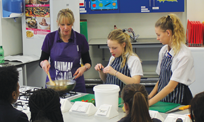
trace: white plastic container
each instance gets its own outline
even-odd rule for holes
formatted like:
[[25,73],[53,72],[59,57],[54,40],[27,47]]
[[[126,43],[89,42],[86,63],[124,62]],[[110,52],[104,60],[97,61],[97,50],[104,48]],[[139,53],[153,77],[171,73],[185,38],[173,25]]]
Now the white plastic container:
[[97,108],[101,107],[99,106],[103,104],[108,104],[114,106],[112,107],[116,109],[114,110],[118,110],[118,102],[120,87],[118,85],[112,84],[99,84],[101,85],[94,86],[93,90],[95,95],[95,103]]

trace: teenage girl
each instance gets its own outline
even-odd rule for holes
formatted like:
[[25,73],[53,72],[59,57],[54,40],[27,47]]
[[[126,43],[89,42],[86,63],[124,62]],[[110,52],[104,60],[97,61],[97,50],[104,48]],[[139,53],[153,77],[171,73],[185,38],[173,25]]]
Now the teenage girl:
[[157,67],[156,72],[159,76],[159,80],[152,91],[149,95],[149,104],[150,106],[154,104],[159,101],[177,103],[185,105],[189,104],[191,99],[192,99],[192,95],[190,90],[188,86],[195,81],[194,63],[193,58],[189,49],[185,44],[185,31],[181,22],[177,16],[173,14],[169,14],[168,16],[161,17],[155,24],[155,31],[157,36],[157,40],[158,40],[164,45],[161,49],[159,53],[159,58]]
[[149,112],[148,98],[148,94],[144,86],[140,84],[129,84],[125,86],[122,91],[122,98],[124,103],[124,107],[126,112],[126,116],[117,122],[161,122],[160,120],[153,118],[155,119],[151,119]]
[[141,75],[142,77],[143,73],[141,62],[138,56],[134,53],[133,54],[132,45],[130,41],[130,36],[122,30],[120,29],[116,29],[109,33],[108,37],[107,44],[112,55],[109,60],[109,62],[107,66],[105,67],[101,64],[100,63],[95,66],[95,70],[99,72],[99,75],[103,82],[107,84],[115,84],[119,85],[121,90],[125,84],[140,83]]

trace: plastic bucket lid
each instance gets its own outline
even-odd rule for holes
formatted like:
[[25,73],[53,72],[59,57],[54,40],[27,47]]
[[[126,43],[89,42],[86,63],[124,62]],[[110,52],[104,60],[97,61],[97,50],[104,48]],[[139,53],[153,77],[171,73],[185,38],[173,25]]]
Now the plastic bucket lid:
[[118,85],[112,84],[99,84],[101,85],[94,86],[93,91],[98,92],[106,93],[115,92],[119,92],[120,88]]

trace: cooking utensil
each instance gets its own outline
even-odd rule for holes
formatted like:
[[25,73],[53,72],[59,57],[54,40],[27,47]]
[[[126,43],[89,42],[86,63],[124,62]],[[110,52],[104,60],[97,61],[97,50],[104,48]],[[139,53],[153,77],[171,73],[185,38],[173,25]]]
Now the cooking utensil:
[[56,85],[52,85],[51,86],[50,81],[46,83],[47,88],[50,88],[56,91],[61,92],[61,93],[70,91],[74,89],[76,84],[76,81],[74,80],[75,76],[70,79],[66,80],[56,80],[54,81]]
[[53,81],[51,80],[53,79],[51,79],[49,71],[48,72],[48,77],[50,82],[50,86],[51,85],[55,86],[57,84]]
[[181,111],[186,109],[190,108],[190,105],[185,105],[187,106],[183,106],[177,109],[167,112],[165,113],[169,113]]

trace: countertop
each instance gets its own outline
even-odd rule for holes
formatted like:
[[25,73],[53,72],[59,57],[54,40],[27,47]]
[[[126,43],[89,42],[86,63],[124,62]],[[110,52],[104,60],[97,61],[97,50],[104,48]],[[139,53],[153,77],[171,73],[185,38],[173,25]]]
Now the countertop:
[[[83,122],[81,121],[86,122],[105,122],[103,121],[110,122],[116,122],[122,118],[126,115],[123,111],[121,107],[118,107],[118,109],[119,115],[114,117],[110,119],[106,118],[100,118],[93,116],[95,115],[88,116],[84,116],[80,115],[72,114],[67,111],[68,112],[64,112],[62,113],[64,121],[65,122]],[[66,98],[70,101],[79,97],[86,95],[88,93],[79,93],[76,95],[68,98]],[[188,108],[187,110],[182,111],[178,112],[174,112],[173,114],[180,115],[184,115],[189,114]],[[27,115],[30,120],[30,115],[31,115],[28,107],[25,111],[24,109],[23,112],[27,114]],[[165,119],[166,118],[168,114],[164,113],[158,113],[163,117],[164,121]],[[173,110],[178,108],[181,106],[177,106],[179,107],[173,109]],[[73,104],[72,102],[71,104]]]
[[[123,111],[121,107],[118,108],[119,115],[115,117],[110,119],[107,119],[103,118],[105,119],[95,117],[94,115],[87,117],[89,116],[82,116],[70,114],[69,112],[63,113],[63,117],[65,122],[69,122],[67,121],[74,122],[81,122],[79,121],[88,122],[105,122],[103,121],[110,122],[116,122],[122,118],[126,115]],[[183,110],[185,111],[176,112],[173,114],[179,114],[184,115],[189,114],[189,111],[187,110]],[[82,94],[78,95],[68,98],[68,100],[70,100],[80,97],[87,94],[83,93],[80,93]],[[164,119],[166,118],[168,114],[164,113],[160,113],[161,115]],[[180,106],[176,108],[174,109],[176,109],[180,107]]]

